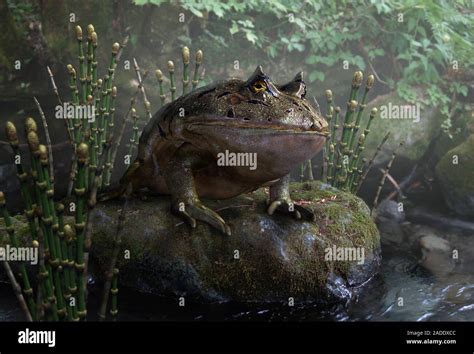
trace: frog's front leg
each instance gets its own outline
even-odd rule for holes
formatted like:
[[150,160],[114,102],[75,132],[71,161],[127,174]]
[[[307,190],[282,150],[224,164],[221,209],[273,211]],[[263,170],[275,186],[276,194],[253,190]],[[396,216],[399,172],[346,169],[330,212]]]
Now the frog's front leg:
[[198,152],[189,144],[183,144],[170,160],[164,172],[164,177],[169,191],[171,195],[171,209],[188,223],[192,228],[196,228],[196,220],[202,221],[208,224],[223,233],[230,236],[231,232],[230,228],[225,222],[217,213],[203,205],[200,200],[196,191],[193,173],[193,170],[201,167],[208,157],[202,155]]
[[309,209],[300,205],[295,204],[291,198],[289,191],[289,187],[290,175],[288,174],[270,186],[270,197],[267,212],[269,215],[273,215],[275,211],[278,211],[291,214],[297,219],[303,218],[311,221],[315,221],[315,216],[313,212]]

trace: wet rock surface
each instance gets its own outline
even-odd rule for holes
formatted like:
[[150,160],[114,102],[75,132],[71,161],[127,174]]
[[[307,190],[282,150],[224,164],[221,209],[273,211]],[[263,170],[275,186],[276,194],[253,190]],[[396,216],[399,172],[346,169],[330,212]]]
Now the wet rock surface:
[[[121,284],[139,291],[175,297],[181,296],[198,301],[209,302],[239,301],[244,302],[287,302],[290,297],[298,301],[333,302],[349,300],[359,288],[377,273],[380,262],[380,243],[378,231],[370,216],[367,206],[361,199],[318,182],[293,184],[291,189],[294,201],[303,203],[313,210],[318,218],[316,222],[301,221],[284,214],[270,216],[265,213],[266,194],[263,190],[225,201],[203,201],[206,205],[219,213],[232,229],[232,237],[223,236],[205,224],[199,223],[196,229],[192,229],[169,211],[169,198],[165,196],[130,200],[126,210],[126,218],[122,232],[122,250],[131,252],[128,260],[121,251],[119,259]],[[93,248],[91,253],[92,271],[100,277],[110,260],[118,215],[122,206],[122,201],[114,200],[98,206],[94,218]],[[327,248],[363,250],[363,263],[359,259],[347,260],[325,260]]]

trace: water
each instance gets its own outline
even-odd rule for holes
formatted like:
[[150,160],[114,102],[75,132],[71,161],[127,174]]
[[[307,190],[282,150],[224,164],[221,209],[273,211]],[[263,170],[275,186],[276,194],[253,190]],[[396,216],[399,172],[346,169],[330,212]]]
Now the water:
[[[153,295],[141,294],[125,289],[121,289],[119,295],[120,320],[129,321],[139,320],[150,321],[177,321],[181,320],[220,321],[224,320],[237,321],[245,320],[260,321],[391,321],[474,321],[474,274],[471,250],[474,250],[474,235],[464,234],[458,230],[449,230],[441,232],[454,246],[463,245],[458,249],[465,254],[464,259],[448,275],[437,269],[429,271],[420,265],[420,256],[414,240],[421,231],[412,225],[408,228],[415,230],[407,239],[396,242],[381,230],[383,259],[380,274],[367,285],[354,302],[346,306],[341,304],[332,306],[308,305],[290,307],[286,305],[244,305],[240,304],[204,305],[187,302],[185,307],[179,307],[177,301],[166,300]],[[22,320],[22,315],[9,284],[0,282],[0,320],[5,321]],[[90,319],[94,320],[98,307],[98,289],[92,288],[89,311]],[[429,229],[422,229],[422,233],[432,232]]]

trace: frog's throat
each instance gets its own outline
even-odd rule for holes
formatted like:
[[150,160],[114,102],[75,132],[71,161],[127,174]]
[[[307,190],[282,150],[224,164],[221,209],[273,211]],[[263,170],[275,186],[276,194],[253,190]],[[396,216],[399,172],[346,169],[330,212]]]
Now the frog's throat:
[[317,135],[327,137],[330,132],[326,127],[321,130],[313,130],[301,127],[281,124],[258,124],[247,121],[238,121],[240,120],[230,121],[227,117],[220,121],[216,120],[198,121],[190,122],[186,127],[187,130],[192,131],[199,130],[204,127],[220,127],[229,129],[244,130],[252,130],[261,132],[265,132],[269,134],[275,134],[282,133],[286,134],[290,133],[294,134]]

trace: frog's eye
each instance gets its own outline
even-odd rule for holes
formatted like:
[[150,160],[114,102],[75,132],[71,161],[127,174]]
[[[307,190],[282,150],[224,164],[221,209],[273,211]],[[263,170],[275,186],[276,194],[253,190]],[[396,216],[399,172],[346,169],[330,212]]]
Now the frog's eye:
[[266,84],[263,80],[259,80],[252,84],[252,90],[256,93],[261,92],[267,90],[267,86]]

